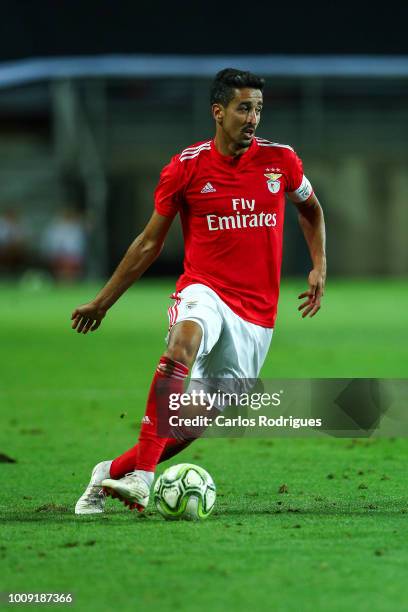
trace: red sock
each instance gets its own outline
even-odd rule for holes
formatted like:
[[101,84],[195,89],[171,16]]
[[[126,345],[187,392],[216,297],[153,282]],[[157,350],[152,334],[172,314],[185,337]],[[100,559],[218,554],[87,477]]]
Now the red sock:
[[183,364],[163,356],[161,358],[150,388],[145,415],[143,419],[138,444],[116,459],[112,464],[110,472],[112,478],[120,478],[119,474],[123,474],[136,469],[148,471],[154,471],[169,438],[158,436],[158,419],[160,415],[165,419],[168,413],[169,399],[170,393],[184,393],[184,381],[188,374],[188,368]]

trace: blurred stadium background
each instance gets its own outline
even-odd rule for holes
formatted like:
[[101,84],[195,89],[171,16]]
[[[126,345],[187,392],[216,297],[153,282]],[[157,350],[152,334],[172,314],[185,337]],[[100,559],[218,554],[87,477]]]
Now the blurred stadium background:
[[159,172],[175,151],[214,134],[207,94],[214,73],[227,65],[250,69],[267,77],[266,103],[259,135],[295,146],[324,206],[328,230],[329,282],[325,307],[316,319],[306,322],[296,315],[296,297],[303,288],[309,261],[293,207],[287,207],[283,289],[280,303],[279,328],[262,374],[269,378],[406,377],[407,354],[407,302],[408,70],[407,5],[368,7],[366,3],[265,5],[238,1],[219,5],[201,2],[152,3],[65,0],[36,2],[3,0],[0,10],[0,459],[3,481],[0,517],[5,526],[0,548],[2,567],[0,591],[74,592],[78,610],[134,610],[136,601],[150,610],[265,609],[333,612],[407,610],[406,439],[360,440],[200,440],[179,458],[201,464],[213,475],[221,493],[213,520],[198,525],[166,523],[149,511],[147,520],[133,520],[112,502],[106,515],[79,522],[71,514],[96,459],[114,457],[134,442],[148,389],[166,331],[165,301],[182,266],[182,240],[176,222],[163,253],[147,275],[168,278],[143,282],[122,299],[101,332],[85,339],[70,331],[69,316],[76,304],[91,298],[150,215]]
[[[342,54],[327,33],[320,42],[329,52],[320,55],[301,52],[300,43],[290,45],[275,41],[277,54],[270,47],[248,44],[248,54],[230,45],[217,39],[204,50],[180,38],[180,26],[168,46],[160,36],[149,46],[146,32],[130,42],[133,29],[123,21],[137,10],[122,10],[115,43],[100,43],[101,23],[90,24],[90,7],[82,10],[81,21],[74,22],[75,5],[51,9],[52,32],[32,7],[25,3],[10,5],[8,32],[4,25],[0,69],[0,265],[2,278],[28,278],[46,272],[64,279],[100,279],[112,271],[128,245],[147,220],[152,210],[153,192],[161,169],[178,150],[214,134],[207,93],[215,71],[228,65],[250,69],[267,77],[266,104],[259,135],[294,146],[305,162],[306,170],[325,208],[328,227],[328,253],[331,277],[400,276],[407,271],[408,179],[407,151],[408,131],[408,62],[405,56],[393,55],[382,39],[383,55]],[[284,275],[303,275],[310,263],[291,206],[287,209]],[[163,254],[148,274],[177,276],[182,264],[182,240],[176,223]],[[357,23],[354,14],[355,37],[350,39],[348,51],[358,50]],[[64,248],[78,252],[78,261],[63,257]],[[113,16],[103,4],[105,30]],[[165,18],[157,25],[163,32]],[[76,30],[76,42],[68,37]],[[140,53],[129,53],[132,45]],[[164,53],[173,48],[177,55]]]
[[[44,268],[47,251],[47,229],[62,209],[71,208],[81,214],[66,222],[67,232],[72,232],[72,224],[85,224],[87,256],[83,271],[85,277],[102,277],[111,271],[136,233],[141,229],[151,213],[154,189],[161,169],[176,151],[214,134],[208,99],[211,75],[227,64],[254,69],[266,77],[265,109],[258,135],[294,146],[304,160],[306,170],[325,208],[329,235],[328,252],[331,274],[350,276],[399,275],[407,270],[408,258],[406,231],[408,224],[408,166],[406,162],[408,131],[408,74],[396,75],[392,58],[377,66],[374,59],[337,61],[327,58],[244,58],[235,60],[182,58],[176,61],[165,58],[139,62],[131,57],[83,60],[85,76],[73,77],[82,60],[31,63],[28,70],[15,69],[15,80],[0,82],[0,123],[2,164],[0,170],[0,230],[10,208],[16,213],[15,223],[20,222],[27,253],[11,273]],[[292,209],[287,212],[285,274],[302,274],[309,263]],[[182,240],[176,226],[158,263],[153,268],[155,274],[177,274],[181,264]],[[122,75],[124,67],[135,75]]]

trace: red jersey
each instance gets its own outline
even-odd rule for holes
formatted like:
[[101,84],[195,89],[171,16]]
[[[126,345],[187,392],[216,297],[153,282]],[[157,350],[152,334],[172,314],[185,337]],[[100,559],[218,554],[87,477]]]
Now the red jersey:
[[289,192],[293,200],[306,201],[314,192],[303,173],[302,162],[291,147],[255,137],[245,154],[234,157],[221,155],[217,150],[214,141],[198,143],[177,154],[163,170],[155,194],[155,208],[160,215],[172,216],[180,212],[185,245],[184,272],[177,281],[176,288],[179,292],[190,284],[200,283],[212,288],[234,312],[245,320],[266,327],[274,327],[279,293],[285,200],[285,192]]

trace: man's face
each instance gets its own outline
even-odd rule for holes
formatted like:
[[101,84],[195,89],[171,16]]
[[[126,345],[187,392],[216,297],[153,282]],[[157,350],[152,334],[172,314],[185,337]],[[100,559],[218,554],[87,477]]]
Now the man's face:
[[259,123],[263,102],[262,92],[258,89],[246,88],[235,89],[235,96],[226,107],[219,104],[213,104],[213,110],[214,118],[231,141],[243,148],[249,147],[254,137],[256,129]]

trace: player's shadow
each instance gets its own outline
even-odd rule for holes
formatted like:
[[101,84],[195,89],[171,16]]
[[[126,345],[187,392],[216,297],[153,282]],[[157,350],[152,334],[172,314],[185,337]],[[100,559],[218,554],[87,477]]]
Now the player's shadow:
[[48,513],[38,514],[34,511],[29,511],[23,515],[22,513],[18,516],[4,516],[0,517],[0,525],[30,523],[59,524],[59,525],[74,524],[99,525],[105,527],[119,525],[123,526],[128,518],[139,525],[147,524],[158,519],[162,522],[160,515],[155,513],[151,515],[137,515],[125,510],[123,511],[110,511],[105,513],[101,516],[77,516],[73,514],[57,513]]
[[[356,503],[354,507],[337,505],[338,506],[323,506],[321,503],[319,508],[308,507],[304,508],[294,505],[286,507],[266,506],[248,510],[248,507],[236,508],[228,508],[213,512],[213,518],[220,518],[230,516],[236,517],[246,515],[246,517],[255,516],[266,516],[266,515],[279,517],[288,516],[296,517],[307,516],[336,516],[340,515],[347,516],[362,516],[366,517],[370,515],[377,517],[382,517],[400,516],[408,512],[408,502],[402,499],[399,504],[393,503],[393,507],[387,508],[381,507],[381,503],[370,501],[370,507],[365,508],[361,503]],[[377,505],[376,508],[371,507]]]

